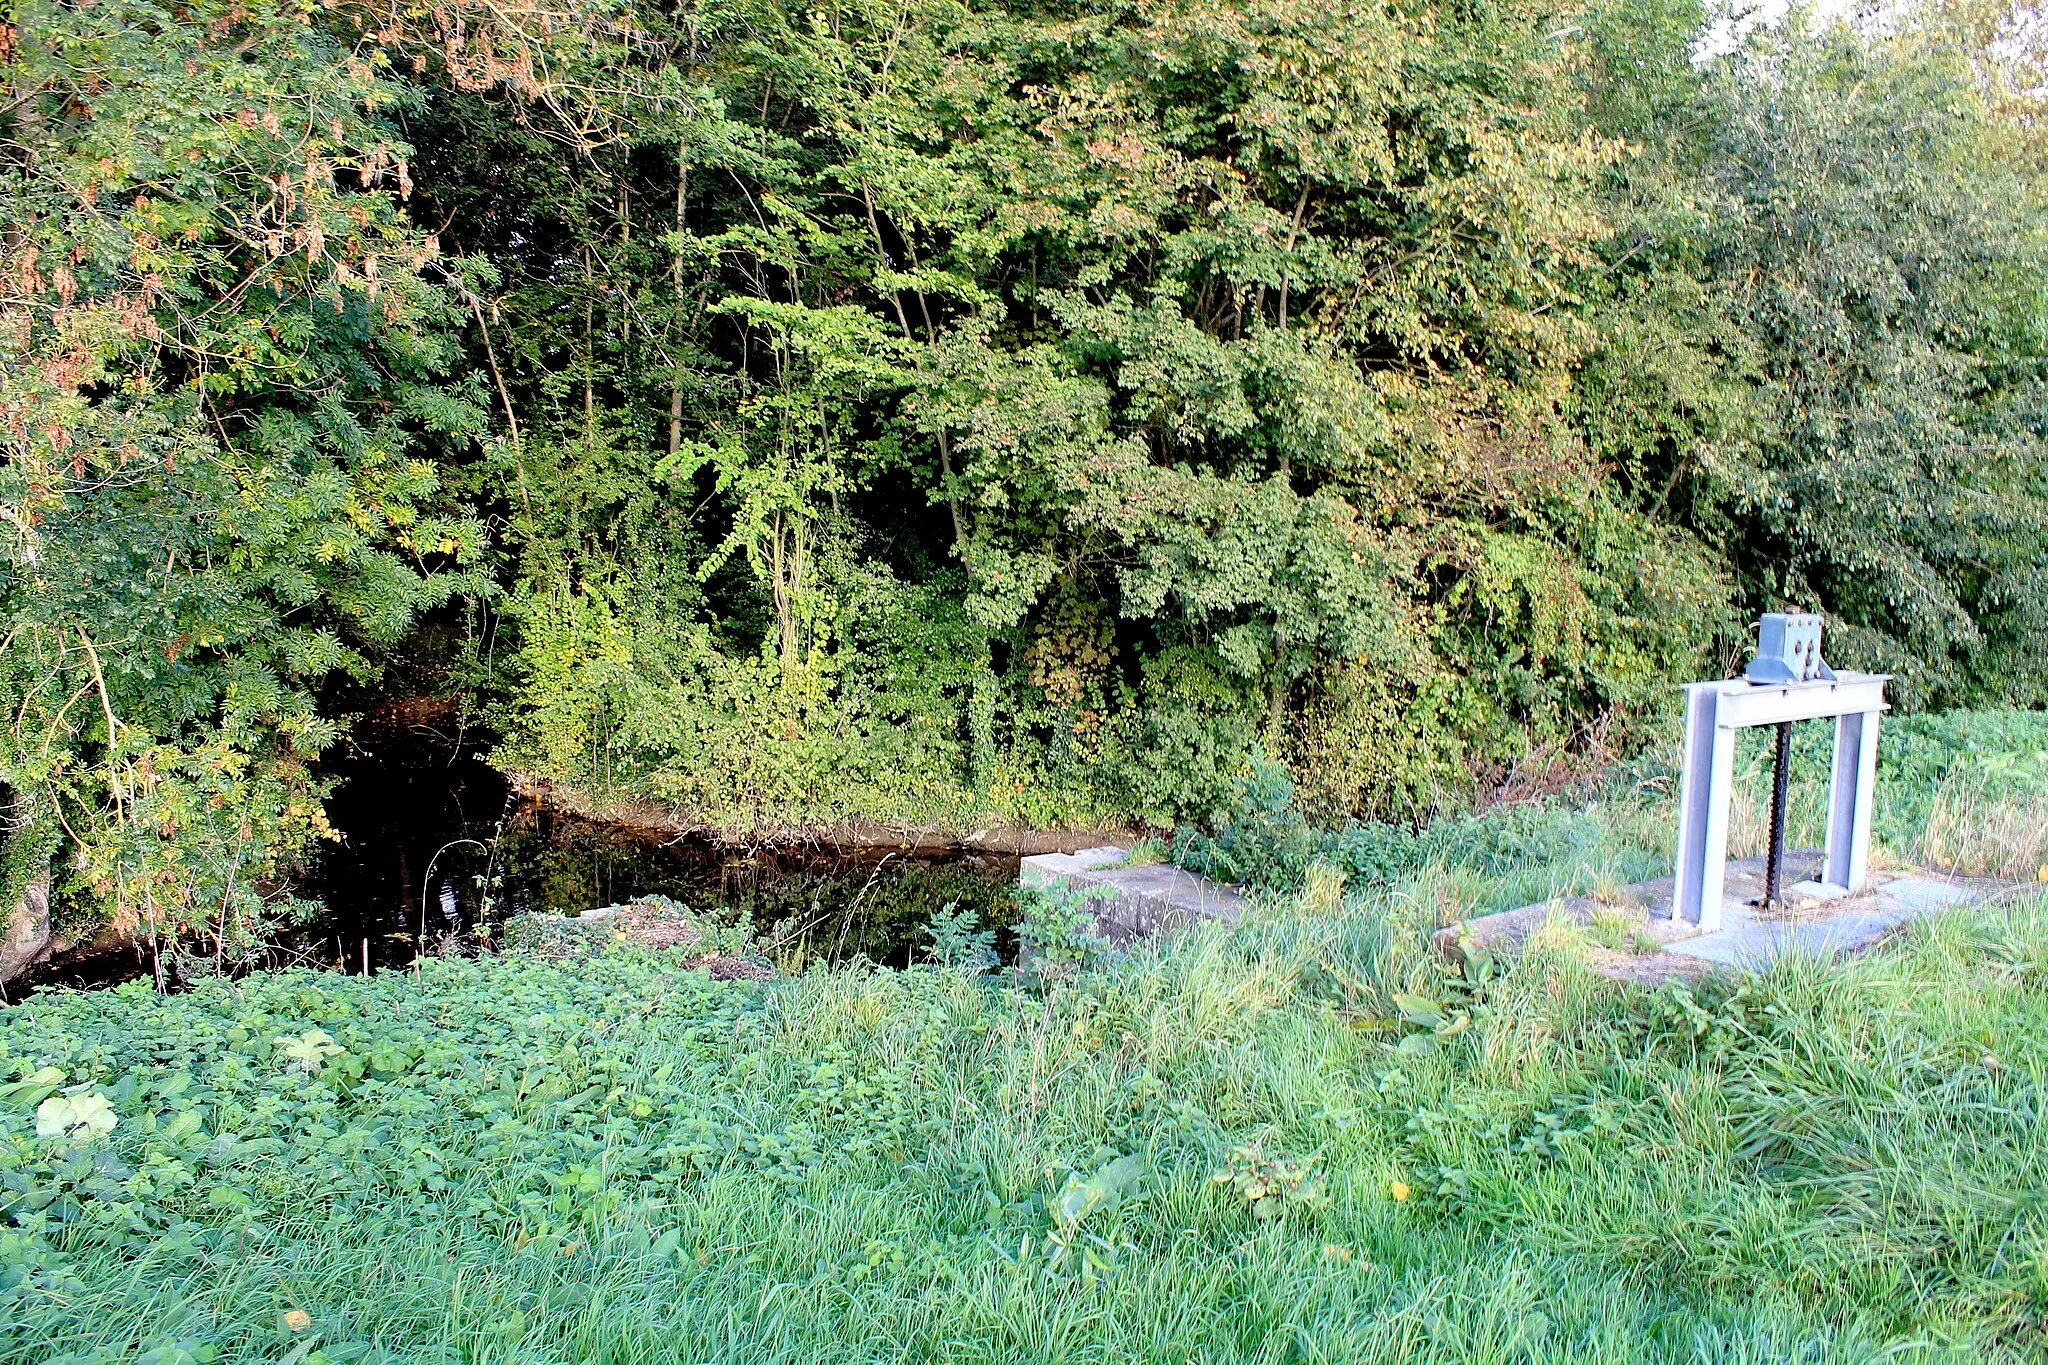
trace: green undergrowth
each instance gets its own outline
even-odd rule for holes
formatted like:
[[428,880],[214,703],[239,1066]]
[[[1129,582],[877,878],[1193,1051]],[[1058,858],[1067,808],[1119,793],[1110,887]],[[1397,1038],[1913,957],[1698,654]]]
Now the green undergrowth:
[[861,1361],[1824,1361],[2028,1359],[2048,1341],[2048,1156],[2040,1122],[2048,1057],[2048,899],[1958,914],[1852,965],[1785,964],[1758,980],[1652,991],[1597,983],[1566,939],[1552,936],[1516,966],[1448,976],[1425,952],[1449,871],[1346,897],[1327,868],[1247,916],[1058,977],[988,973],[980,951],[944,952],[953,967],[814,969],[772,980],[719,982],[671,954],[620,947],[578,961],[440,960],[369,978],[295,971],[159,997],[142,987],[37,997],[0,1015],[0,1360]]
[[[1581,894],[1669,873],[1675,825],[1676,744],[1669,753],[1652,751],[1601,776],[1591,802],[1540,801],[1445,813],[1425,825],[1357,821],[1335,829],[1316,829],[1299,809],[1293,779],[1285,767],[1254,754],[1238,775],[1234,807],[1207,827],[1184,826],[1173,841],[1173,861],[1224,882],[1280,889],[1297,889],[1317,863],[1338,869],[1353,887],[1387,887],[1435,868],[1483,885],[1477,904],[1502,909],[1557,894]],[[1873,819],[1874,852],[1880,863],[1909,864],[1969,874],[2048,882],[2048,711],[1982,710],[1915,715],[1883,722]],[[1787,831],[1792,848],[1818,848],[1823,841],[1833,741],[1831,720],[1793,727]],[[1761,855],[1767,839],[1774,734],[1762,728],[1739,734],[1729,835],[1730,856]]]
[[1318,864],[1335,870],[1354,888],[1384,889],[1428,872],[1449,870],[1465,881],[1485,886],[1485,903],[1507,905],[1589,889],[1590,881],[1625,882],[1656,875],[1669,860],[1669,813],[1654,788],[1632,772],[1611,779],[1603,798],[1584,805],[1543,802],[1501,805],[1483,811],[1449,811],[1426,825],[1392,822],[1353,822],[1336,829],[1316,829],[1299,809],[1293,779],[1283,766],[1255,754],[1239,774],[1234,808],[1208,831],[1189,825],[1178,830],[1170,853],[1176,864],[1227,883],[1281,890],[1298,889]]

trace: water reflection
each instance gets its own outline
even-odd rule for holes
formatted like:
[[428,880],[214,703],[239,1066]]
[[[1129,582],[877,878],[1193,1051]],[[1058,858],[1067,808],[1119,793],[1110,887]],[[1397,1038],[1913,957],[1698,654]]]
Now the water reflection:
[[[299,963],[356,972],[408,965],[420,951],[475,951],[489,944],[490,926],[522,912],[570,913],[656,894],[726,921],[749,920],[769,956],[789,966],[862,957],[897,967],[913,960],[923,945],[921,926],[949,901],[972,908],[1005,939],[1014,913],[1015,857],[940,849],[835,848],[825,842],[731,847],[700,838],[654,839],[567,816],[519,799],[487,764],[431,744],[390,744],[343,760],[328,810],[342,840],[322,846],[298,880],[297,890],[324,907],[312,920],[280,931],[260,965],[276,967]],[[102,985],[153,972],[149,956],[127,946],[68,954],[31,972],[27,985]]]

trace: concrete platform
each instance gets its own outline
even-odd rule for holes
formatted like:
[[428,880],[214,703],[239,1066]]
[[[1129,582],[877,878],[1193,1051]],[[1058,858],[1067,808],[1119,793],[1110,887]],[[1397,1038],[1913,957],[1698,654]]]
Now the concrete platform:
[[1829,910],[1809,918],[1767,918],[1748,905],[1725,909],[1723,927],[1715,933],[1680,939],[1666,945],[1665,952],[1732,967],[1762,967],[1789,950],[1821,955],[1859,952],[1871,946],[1887,933],[1910,920],[1977,899],[1979,893],[1950,881],[1908,876],[1887,882],[1868,895],[1828,902]]
[[1071,852],[1027,856],[1020,861],[1020,883],[1027,886],[1063,884],[1076,890],[1106,887],[1106,894],[1089,902],[1095,911],[1097,932],[1119,944],[1202,920],[1217,919],[1236,922],[1249,902],[1235,890],[1170,864],[1127,865],[1125,848],[1107,846]]
[[[1695,977],[1716,969],[1761,969],[1788,952],[1827,956],[1864,952],[1903,924],[2007,890],[2007,883],[1918,871],[1873,874],[1870,885],[1857,895],[1834,895],[1835,888],[1813,887],[1819,893],[1793,897],[1786,912],[1765,915],[1752,902],[1761,897],[1764,877],[1763,858],[1729,861],[1721,929],[1700,935],[1691,923],[1671,918],[1672,877],[1633,884],[1607,900],[1570,896],[1475,918],[1437,933],[1439,951],[1458,957],[1467,943],[1496,954],[1516,952],[1527,937],[1555,917],[1580,926],[1604,925],[1631,940],[1624,948],[1590,947],[1597,971],[1617,979],[1656,982],[1670,976]],[[1821,854],[1804,850],[1787,857],[1786,880],[1808,879]]]

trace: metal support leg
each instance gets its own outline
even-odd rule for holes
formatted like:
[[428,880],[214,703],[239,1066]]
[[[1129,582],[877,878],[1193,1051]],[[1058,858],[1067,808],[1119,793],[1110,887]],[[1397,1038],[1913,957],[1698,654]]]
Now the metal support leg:
[[1826,880],[1853,893],[1861,890],[1867,878],[1880,713],[1872,712],[1841,715],[1837,718],[1826,841]]
[[1697,924],[1702,933],[1716,931],[1721,925],[1729,804],[1734,752],[1734,730],[1720,727],[1717,714],[1723,684],[1701,683],[1687,686],[1686,730],[1680,800],[1673,909],[1673,917]]

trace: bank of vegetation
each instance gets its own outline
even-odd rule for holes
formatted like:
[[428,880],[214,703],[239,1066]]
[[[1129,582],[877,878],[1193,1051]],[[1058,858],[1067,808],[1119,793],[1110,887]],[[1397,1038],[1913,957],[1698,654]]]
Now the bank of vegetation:
[[288,902],[289,870],[327,833],[321,763],[357,711],[388,694],[438,696],[452,732],[490,737],[496,762],[584,790],[651,799],[720,825],[871,817],[932,822],[1198,821],[1225,807],[1254,748],[1286,766],[1306,816],[1321,827],[1452,809],[1534,760],[1581,768],[1637,753],[1668,717],[1669,683],[1736,659],[1750,612],[1792,602],[1827,611],[1836,662],[1892,672],[1905,708],[2039,707],[2048,695],[2048,469],[2040,443],[2044,270],[2036,54],[2027,9],[1931,0],[1859,29],[1805,15],[1741,29],[1686,0],[1087,5],[583,0],[422,7],[357,0],[9,0],[0,47],[0,775],[8,904],[52,874],[59,918],[205,942],[207,960],[231,961]]

